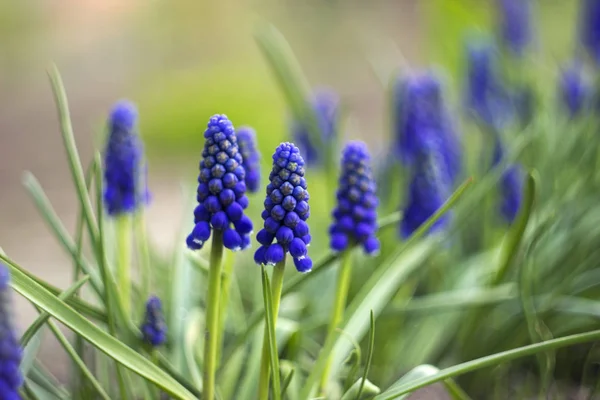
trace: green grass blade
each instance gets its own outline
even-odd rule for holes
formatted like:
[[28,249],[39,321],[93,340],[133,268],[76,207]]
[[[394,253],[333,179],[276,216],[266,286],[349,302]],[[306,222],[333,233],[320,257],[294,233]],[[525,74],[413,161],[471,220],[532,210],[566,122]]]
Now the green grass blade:
[[280,398],[285,398],[285,395],[290,384],[293,378],[295,373],[295,369],[291,369],[289,373],[286,376],[282,384],[281,390],[281,394]]
[[158,362],[161,367],[165,370],[184,387],[193,394],[199,398],[201,397],[201,393],[197,388],[178,372],[168,359],[161,353],[157,353],[158,355]]
[[[20,341],[22,347],[26,347],[29,342],[38,331],[46,322],[50,318],[49,314],[45,312],[41,312],[37,319],[33,322],[23,334]],[[64,300],[70,297],[74,294],[89,280],[89,276],[85,276],[73,285],[63,292],[57,297],[64,301]]]
[[281,394],[280,375],[278,349],[276,341],[272,300],[270,282],[266,271],[264,265],[261,265],[264,307],[265,311],[266,329],[270,359],[272,373],[273,391],[273,396],[275,400],[280,399]]
[[509,361],[536,354],[540,352],[566,347],[578,344],[592,342],[600,339],[600,330],[596,330],[584,333],[571,335],[522,347],[517,348],[480,358],[444,369],[432,375],[425,377],[416,379],[406,383],[389,389],[383,393],[377,396],[374,400],[388,400],[395,399],[404,394],[412,392],[418,389],[446,379],[462,375],[469,372],[503,363]]
[[356,400],[360,399],[368,374],[372,361],[373,353],[374,349],[375,335],[375,320],[374,315],[371,309],[370,316],[370,325],[369,344],[367,352],[367,358],[366,363],[360,385],[356,396]]
[[197,399],[191,393],[169,375],[136,352],[121,342],[109,335],[87,320],[66,304],[21,272],[12,261],[6,259],[5,263],[10,267],[12,276],[12,285],[15,290],[31,302],[45,311],[91,343],[104,353],[122,365],[155,384],[171,395],[179,399]]
[[94,216],[91,200],[86,186],[84,173],[76,146],[70,115],[67,98],[60,74],[56,66],[52,65],[48,72],[57,109],[63,142],[67,153],[67,157],[72,177],[87,226],[90,237],[94,246],[97,246],[98,240],[98,228]]
[[[415,380],[435,375],[440,371],[437,367],[427,364],[423,364],[414,368],[393,384],[389,390]],[[449,378],[443,382],[447,391],[454,400],[470,400],[470,397],[456,384],[454,380]],[[399,396],[398,399],[404,399],[408,398],[409,394]]]

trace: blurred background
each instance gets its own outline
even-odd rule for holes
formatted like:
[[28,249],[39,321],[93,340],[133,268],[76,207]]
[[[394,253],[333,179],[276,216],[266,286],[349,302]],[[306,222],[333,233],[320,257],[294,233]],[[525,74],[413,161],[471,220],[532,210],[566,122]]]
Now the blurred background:
[[[211,114],[226,113],[236,125],[250,125],[257,129],[265,166],[276,143],[288,138],[288,115],[284,100],[252,36],[259,21],[272,22],[288,39],[312,86],[330,86],[340,94],[346,114],[343,136],[367,140],[373,152],[381,149],[388,134],[386,126],[386,86],[393,70],[436,65],[445,69],[451,88],[460,88],[465,37],[494,32],[493,1],[473,0],[309,0],[305,1],[233,0],[208,1],[126,0],[4,0],[0,2],[0,243],[10,256],[50,283],[65,287],[72,266],[45,227],[20,183],[23,170],[30,170],[38,177],[60,217],[69,229],[74,228],[76,200],[62,146],[55,107],[45,71],[52,62],[58,64],[69,98],[75,133],[84,164],[88,163],[94,148],[102,148],[105,118],[112,103],[124,97],[137,103],[140,113],[140,131],[147,147],[153,201],[147,215],[154,242],[168,250],[181,224],[184,201],[189,201],[194,192],[183,194],[181,183],[194,185],[205,123]],[[548,75],[549,85],[554,85],[555,65],[569,58],[575,40],[578,0],[546,0],[537,2],[537,50],[531,57],[543,57],[535,74]],[[30,324],[36,314],[20,297],[19,326]],[[52,355],[52,347],[45,346],[41,357]]]

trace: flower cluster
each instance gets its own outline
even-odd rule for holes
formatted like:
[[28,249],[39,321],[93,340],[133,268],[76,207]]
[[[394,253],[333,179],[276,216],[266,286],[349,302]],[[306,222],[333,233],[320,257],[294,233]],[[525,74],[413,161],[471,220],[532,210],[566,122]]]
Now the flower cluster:
[[423,142],[435,141],[439,143],[438,147],[443,159],[443,167],[450,177],[453,183],[461,171],[460,144],[444,102],[440,80],[431,72],[398,79],[395,90],[395,124],[396,150],[400,159],[407,165],[414,166],[420,149],[424,147]]
[[154,347],[160,346],[165,343],[167,336],[167,328],[163,313],[161,300],[155,296],[151,296],[146,303],[146,309],[143,323],[141,327],[141,331],[145,342]]
[[[520,208],[522,200],[522,196],[523,184],[521,168],[518,164],[513,164],[508,166],[501,177],[500,188],[501,199],[500,202],[500,213],[507,222],[512,222],[515,218]],[[496,140],[493,156],[493,165],[495,166],[502,162],[504,155],[504,149],[500,140]]]
[[244,210],[248,205],[248,199],[245,194],[246,190],[245,178],[246,174],[243,164],[243,158],[238,148],[237,139],[233,125],[225,115],[214,115],[210,119],[206,130],[204,134],[205,142],[198,180],[197,199],[199,204],[194,211],[194,227],[186,241],[188,247],[193,250],[201,249],[205,243],[210,237],[212,228],[223,233],[223,246],[234,251],[246,248],[250,245],[250,235],[253,229],[251,219],[244,214]]
[[600,63],[600,3],[596,0],[583,0],[581,9],[580,22],[580,33],[579,37],[582,45],[587,51],[589,55],[595,63]]
[[260,155],[257,148],[255,131],[249,127],[239,127],[236,132],[239,146],[239,150],[242,155],[243,163],[242,165],[246,171],[245,180],[247,190],[252,193],[259,191],[261,174],[260,167]]
[[149,194],[146,183],[146,167],[143,163],[143,147],[136,131],[137,112],[134,105],[126,101],[121,101],[114,106],[109,116],[109,135],[104,155],[104,177],[105,181],[104,200],[106,210],[109,215],[116,215],[133,212],[149,201]]
[[19,368],[22,357],[22,350],[13,324],[12,307],[12,290],[10,287],[10,274],[8,268],[4,265],[0,263],[0,398],[5,399],[20,399],[19,390],[23,382],[23,378]]
[[523,55],[532,38],[531,16],[532,12],[532,4],[531,0],[498,0],[500,21],[500,35],[506,47],[518,56]]
[[335,251],[342,251],[354,244],[361,244],[367,254],[374,254],[379,251],[380,243],[376,236],[377,224],[377,214],[376,210],[378,203],[376,192],[376,185],[371,172],[371,159],[366,144],[359,141],[347,143],[342,155],[341,166],[341,172],[337,194],[337,206],[333,213],[334,222],[330,228],[331,240],[331,248]]
[[[334,91],[327,89],[319,89],[314,92],[313,97],[310,104],[315,115],[318,129],[321,136],[322,142],[326,144],[333,140],[338,128],[339,108],[339,97]],[[307,125],[306,121],[294,121],[292,125],[292,134],[295,142],[301,150],[307,164],[319,163],[322,158],[322,150],[318,148],[318,144],[311,140],[310,126]]]
[[585,106],[591,94],[591,89],[583,74],[581,63],[573,62],[561,71],[559,83],[559,93],[561,106],[566,110],[571,118],[578,116]]
[[[400,233],[403,238],[407,238],[435,213],[449,197],[451,188],[450,176],[444,168],[444,160],[440,143],[433,140],[423,140],[416,152],[414,174],[409,187],[407,202],[400,228]],[[449,214],[445,213],[430,229],[429,234],[442,229],[449,223]]]
[[264,227],[257,235],[257,240],[261,245],[257,250],[254,257],[256,263],[274,265],[283,261],[287,252],[292,256],[296,269],[300,272],[309,272],[312,267],[312,261],[308,256],[307,246],[310,244],[311,238],[308,225],[306,221],[310,214],[309,202],[309,194],[304,176],[305,172],[304,161],[297,147],[291,143],[281,143],[273,155],[273,168],[269,177],[270,182],[266,189],[265,209],[262,214],[264,222]]

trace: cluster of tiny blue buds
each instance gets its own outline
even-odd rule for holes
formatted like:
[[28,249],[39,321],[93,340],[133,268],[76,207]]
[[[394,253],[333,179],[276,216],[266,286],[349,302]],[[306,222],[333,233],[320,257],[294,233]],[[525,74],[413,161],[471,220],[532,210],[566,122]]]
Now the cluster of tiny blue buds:
[[596,0],[583,0],[581,8],[580,23],[580,42],[587,51],[590,57],[596,64],[600,64],[600,2]]
[[[507,222],[512,223],[516,217],[520,208],[522,200],[523,184],[521,168],[519,164],[512,164],[507,167],[502,176],[500,182],[500,205],[499,210],[501,215]],[[504,157],[504,149],[499,139],[497,139],[495,144],[493,156],[493,167],[502,162]]]
[[141,329],[144,341],[155,348],[165,343],[167,336],[167,328],[163,313],[161,300],[157,296],[152,296],[147,300],[144,320]]
[[500,35],[506,47],[512,51],[515,55],[520,56],[524,54],[525,50],[531,41],[533,34],[531,23],[532,5],[532,0],[498,0],[500,19]]
[[378,199],[376,195],[376,185],[372,175],[371,166],[371,159],[366,144],[358,140],[347,144],[342,154],[341,167],[341,172],[337,194],[337,206],[333,212],[334,221],[330,229],[331,238],[330,245],[334,251],[342,251],[354,244],[361,244],[367,254],[376,254],[380,248],[380,243],[376,236],[377,224],[377,211]]
[[194,211],[194,227],[186,241],[188,247],[193,250],[199,250],[210,237],[212,229],[222,232],[223,245],[227,248],[236,251],[250,247],[250,235],[253,229],[252,222],[244,212],[248,205],[248,199],[246,195],[245,170],[243,166],[243,158],[238,146],[236,134],[233,125],[225,115],[215,115],[210,118],[205,134],[205,144],[200,165],[200,173],[198,179],[197,200],[199,204]]
[[310,214],[310,210],[308,202],[309,198],[306,181],[304,177],[305,172],[304,161],[295,145],[291,143],[282,143],[277,148],[273,156],[273,168],[269,177],[270,182],[266,189],[265,209],[262,214],[264,222],[264,227],[257,235],[257,240],[261,245],[257,250],[254,257],[256,264],[274,265],[283,261],[288,251],[293,259],[296,269],[300,272],[309,272],[312,268],[312,261],[308,256],[307,246],[310,244],[311,238],[308,225],[306,221]]
[[239,150],[242,155],[244,169],[246,174],[245,181],[248,191],[252,193],[257,192],[260,186],[261,173],[260,166],[260,155],[257,147],[255,131],[249,127],[241,127],[237,129],[237,135]]
[[561,72],[559,83],[559,93],[561,105],[568,113],[570,118],[574,118],[579,115],[586,105],[587,102],[591,96],[591,88],[584,75],[581,63],[575,61],[564,68]]
[[104,177],[105,181],[104,196],[104,204],[109,215],[116,215],[133,212],[150,200],[145,178],[146,168],[143,164],[143,146],[136,132],[137,110],[131,102],[121,101],[114,106],[109,117],[109,134],[104,155]]
[[4,265],[0,263],[0,399],[16,400],[20,399],[19,390],[23,382],[23,377],[20,371],[19,367],[22,357],[22,350],[13,324],[12,307],[12,290],[10,287],[10,276],[8,268]]

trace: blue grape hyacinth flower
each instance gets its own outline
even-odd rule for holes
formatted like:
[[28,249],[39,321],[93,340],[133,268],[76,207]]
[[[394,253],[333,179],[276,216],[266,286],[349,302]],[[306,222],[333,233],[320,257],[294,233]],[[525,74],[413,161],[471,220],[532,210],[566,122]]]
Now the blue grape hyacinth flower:
[[579,25],[580,29],[579,38],[583,47],[588,53],[591,58],[596,64],[600,64],[600,1],[596,0],[583,0],[580,12],[580,21]]
[[[334,138],[338,128],[339,111],[340,101],[339,96],[332,89],[321,88],[314,91],[310,104],[315,115],[318,129],[323,143],[328,145]],[[293,121],[292,126],[292,136],[294,141],[302,153],[306,163],[310,165],[315,164],[319,164],[322,160],[323,149],[318,149],[318,144],[311,140],[310,128],[305,121]]]
[[19,368],[22,358],[23,352],[14,326],[12,310],[12,290],[10,286],[10,275],[8,267],[0,262],[0,398],[15,400],[20,399],[19,390],[23,382],[23,377]]
[[264,227],[257,235],[257,240],[261,245],[255,253],[254,259],[257,264],[274,265],[284,260],[287,252],[292,257],[296,268],[299,272],[309,272],[312,267],[312,261],[308,255],[307,247],[311,240],[308,224],[306,222],[310,214],[309,201],[309,195],[305,178],[305,163],[298,149],[294,144],[285,142],[279,145],[273,155],[273,168],[269,177],[270,182],[266,189],[265,209],[262,214],[264,222]]
[[167,326],[164,317],[161,300],[157,296],[152,296],[147,300],[143,324],[142,323],[141,330],[144,341],[153,347],[157,347],[165,343],[167,338]]
[[532,40],[533,35],[532,24],[532,2],[529,0],[497,0],[500,20],[500,36],[505,46],[514,54],[521,57]]
[[371,158],[365,143],[358,141],[348,142],[344,149],[341,162],[341,172],[337,194],[337,206],[333,212],[334,221],[330,228],[330,245],[333,250],[340,252],[355,244],[361,245],[366,253],[372,255],[378,253],[380,244],[376,236],[377,226],[377,211],[378,199],[376,193],[376,184],[371,171]]
[[589,84],[585,79],[583,72],[581,63],[577,62],[573,62],[570,64],[563,68],[560,74],[559,81],[559,97],[562,108],[567,111],[570,118],[574,118],[579,115],[586,105],[591,95],[591,88]]
[[237,135],[239,150],[242,155],[243,163],[242,165],[246,171],[245,182],[248,191],[252,193],[257,192],[260,186],[261,173],[260,164],[260,154],[257,147],[255,131],[249,127],[241,127],[237,129]]
[[[522,203],[523,185],[523,176],[521,168],[519,164],[512,164],[507,167],[502,176],[500,182],[500,203],[499,210],[501,215],[507,222],[512,223],[517,215]],[[500,140],[496,140],[493,156],[493,166],[498,165],[504,159],[504,149]]]
[[[404,209],[402,221],[400,225],[400,234],[405,239],[409,237],[443,205],[450,195],[451,185],[449,173],[445,169],[443,156],[438,142],[429,140],[422,143],[418,150],[412,180],[409,186],[408,195]],[[447,213],[440,217],[430,229],[428,234],[442,230],[449,224],[449,214]]]
[[108,123],[109,133],[104,154],[104,176],[105,184],[103,197],[106,210],[109,215],[117,215],[134,212],[149,201],[149,194],[147,186],[147,167],[144,162],[143,146],[136,131],[137,111],[133,104],[127,101],[119,101],[113,108],[110,114]]
[[188,248],[199,251],[210,237],[213,229],[223,233],[223,245],[227,248],[235,251],[247,248],[250,243],[249,237],[253,229],[252,221],[244,212],[248,205],[245,180],[246,172],[243,166],[243,158],[238,146],[237,136],[230,120],[224,115],[218,115],[211,116],[204,134],[205,142],[198,180],[197,199],[199,204],[194,211],[194,227],[186,241]]
[[439,150],[443,160],[443,167],[450,177],[453,183],[460,173],[462,167],[461,152],[461,143],[444,102],[442,86],[439,78],[432,71],[420,74],[400,78],[396,83],[394,96],[395,130],[395,137],[396,151],[400,160],[407,166],[414,166],[419,153],[425,142],[437,141]]

